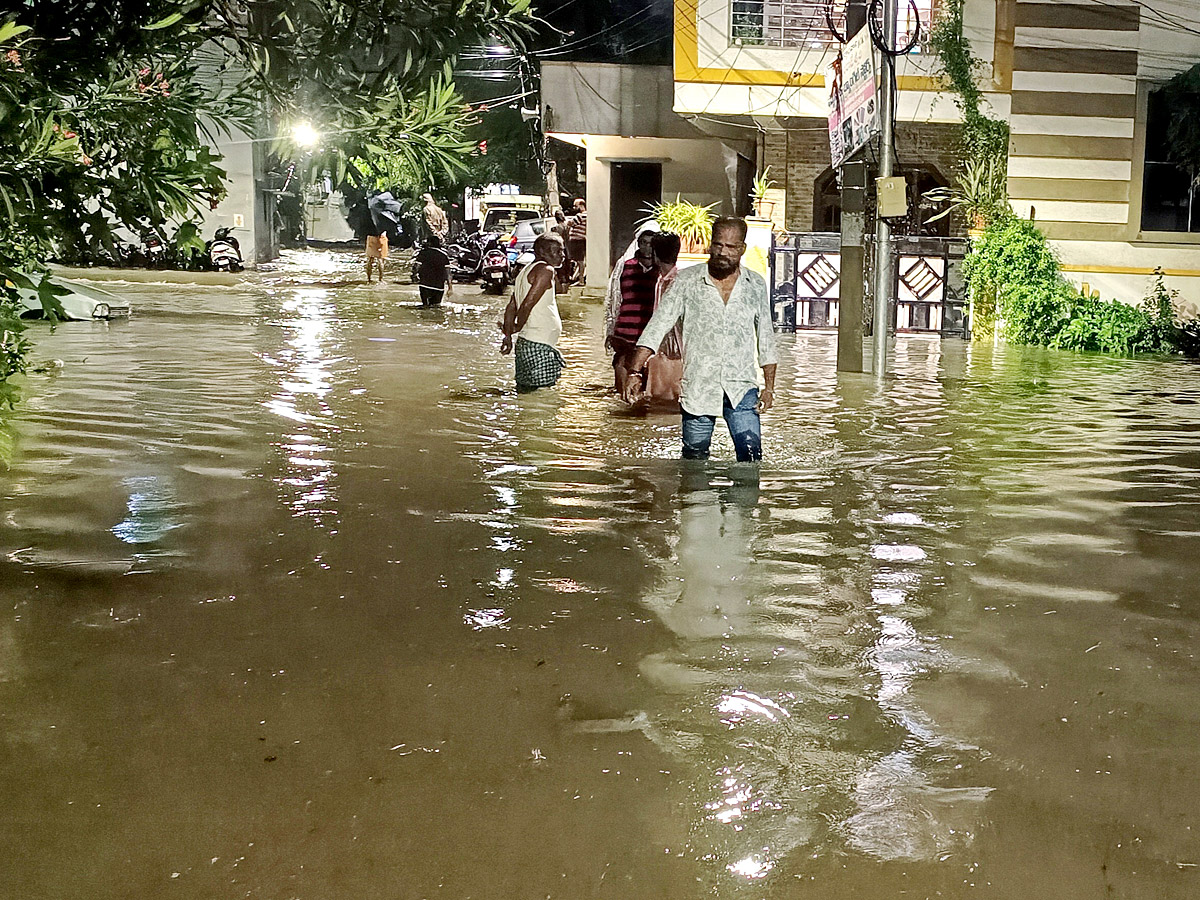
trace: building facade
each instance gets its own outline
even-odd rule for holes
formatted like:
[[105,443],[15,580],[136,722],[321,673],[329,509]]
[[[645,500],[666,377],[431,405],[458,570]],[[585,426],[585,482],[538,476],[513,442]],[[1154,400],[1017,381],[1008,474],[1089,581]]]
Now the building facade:
[[673,94],[672,70],[668,67],[569,62],[542,63],[541,112],[544,131],[550,139],[579,148],[585,156],[582,184],[588,207],[587,288],[604,289],[613,263],[631,242],[636,224],[647,217],[647,206],[661,200],[678,198],[703,205],[713,204],[713,213],[724,215],[746,212],[754,168],[755,142],[741,128],[722,126],[703,131],[672,110]]
[[[1153,6],[1131,0],[965,0],[964,31],[982,68],[979,74],[988,114],[1008,120],[1011,130],[1008,167],[1009,194],[1016,213],[1035,220],[1058,249],[1067,277],[1130,303],[1142,299],[1157,265],[1166,270],[1168,284],[1194,306],[1200,302],[1200,199],[1193,176],[1166,162],[1164,126],[1170,112],[1154,93],[1166,80],[1200,61],[1200,4],[1190,0],[1157,0]],[[827,0],[675,0],[675,112],[698,126],[741,127],[758,140],[758,166],[769,165],[786,198],[785,222],[792,231],[829,231],[838,228],[836,175],[830,167],[826,127],[826,73],[839,44],[827,22]],[[960,117],[952,96],[942,89],[935,58],[919,38],[910,52],[897,59],[897,156],[916,196],[935,186],[952,183],[957,162],[955,136]],[[923,31],[936,14],[936,0],[916,0],[905,8],[897,25],[903,39],[919,18]],[[845,3],[832,3],[835,29]]]

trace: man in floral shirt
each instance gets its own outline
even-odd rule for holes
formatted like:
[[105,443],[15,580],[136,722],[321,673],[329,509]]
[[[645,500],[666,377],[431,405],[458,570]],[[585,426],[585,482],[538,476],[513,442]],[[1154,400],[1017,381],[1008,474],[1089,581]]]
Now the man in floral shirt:
[[[741,266],[741,258],[746,249],[746,222],[738,218],[721,218],[714,221],[708,263],[681,270],[639,339],[621,395],[633,403],[644,390],[645,364],[677,321],[682,325],[683,364],[682,422],[683,458],[707,459],[716,416],[721,414],[728,425],[739,461],[756,461],[762,458],[760,413],[772,407],[777,363],[767,285],[760,275]],[[765,387],[759,393],[756,367],[761,367]]]

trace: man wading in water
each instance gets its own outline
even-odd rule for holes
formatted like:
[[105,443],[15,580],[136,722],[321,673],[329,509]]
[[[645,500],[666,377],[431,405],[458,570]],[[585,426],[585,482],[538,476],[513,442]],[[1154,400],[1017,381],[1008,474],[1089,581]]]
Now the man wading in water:
[[513,350],[513,337],[516,336],[515,357],[516,386],[519,392],[555,385],[565,364],[556,346],[563,330],[554,292],[555,269],[565,260],[562,238],[552,233],[544,233],[536,238],[534,245],[535,262],[517,275],[512,295],[500,325],[504,337],[499,351],[505,355]]
[[[772,319],[766,283],[760,275],[741,266],[741,258],[746,250],[747,223],[741,218],[719,218],[713,223],[708,266],[694,266],[680,271],[644,330],[630,359],[622,395],[627,402],[635,402],[644,391],[646,363],[676,323],[682,323],[683,380],[682,407],[682,456],[686,459],[707,459],[716,416],[721,413],[729,428],[739,461],[756,461],[762,458],[760,413],[773,405],[776,362]],[[766,384],[760,396],[757,385],[756,354]]]

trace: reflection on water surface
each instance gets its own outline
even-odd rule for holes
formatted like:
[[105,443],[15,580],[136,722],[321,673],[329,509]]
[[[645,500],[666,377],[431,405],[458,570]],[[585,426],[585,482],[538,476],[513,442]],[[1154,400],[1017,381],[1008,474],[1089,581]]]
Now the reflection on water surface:
[[[3,726],[0,880],[15,896],[182,897],[820,896],[1194,897],[1200,886],[1192,811],[1200,797],[1196,583],[1200,391],[1189,365],[902,339],[894,382],[835,375],[829,335],[781,336],[780,404],[767,418],[763,467],[679,463],[675,417],[630,415],[607,395],[597,306],[565,307],[567,372],[559,389],[517,397],[493,336],[500,301],[465,288],[444,310],[421,310],[406,285],[364,286],[354,256],[299,254],[239,287],[130,284],[134,318],[38,333],[39,354],[64,359],[65,368],[32,380],[13,424],[19,452],[3,484],[0,674]],[[713,455],[733,456],[722,434]]]

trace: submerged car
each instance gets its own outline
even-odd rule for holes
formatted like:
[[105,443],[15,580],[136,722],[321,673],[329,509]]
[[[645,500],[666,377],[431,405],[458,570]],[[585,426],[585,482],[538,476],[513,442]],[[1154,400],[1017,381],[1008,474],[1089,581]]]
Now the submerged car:
[[[92,285],[64,278],[52,278],[54,284],[66,290],[56,295],[63,308],[63,318],[69,320],[104,320],[129,317],[130,313],[130,304],[128,300],[115,294]],[[22,319],[38,319],[47,318],[37,291],[27,288],[17,287],[16,292],[25,309],[21,314]]]

